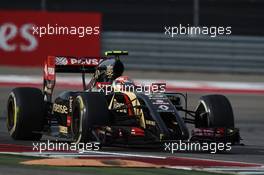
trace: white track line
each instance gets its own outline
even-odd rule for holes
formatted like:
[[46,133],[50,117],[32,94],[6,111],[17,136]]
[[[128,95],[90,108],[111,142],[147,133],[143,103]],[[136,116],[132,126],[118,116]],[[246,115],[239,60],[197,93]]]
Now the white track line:
[[[29,156],[40,157],[107,157],[111,156],[116,157],[114,156],[123,157],[130,157],[149,158],[153,158],[162,159],[166,159],[166,157],[164,156],[158,156],[139,154],[121,153],[112,152],[98,151],[86,151],[82,153],[69,153],[51,152],[41,152],[43,153],[35,152],[0,152],[0,154],[19,155]],[[90,153],[88,154],[85,153]]]
[[[41,152],[43,153],[35,152],[24,152],[20,153],[12,152],[0,152],[0,154],[4,154],[23,155],[31,156],[50,157],[104,157],[111,156],[130,157],[149,158],[165,159],[171,157],[173,158],[173,156],[158,156],[146,154],[142,154],[124,153],[115,152],[99,151],[85,151],[81,153],[74,153],[54,152]],[[264,166],[260,164],[256,163],[250,163],[238,161],[232,161],[213,159],[199,158],[189,157],[185,157],[179,156],[181,157],[176,156],[175,158],[195,160],[199,160],[215,162],[232,163],[246,164],[251,165],[255,165],[259,168],[264,168]]]
[[206,168],[200,168],[203,170],[211,172],[215,172],[228,173],[243,174],[247,175],[246,174],[250,175],[253,174],[261,174],[263,175],[264,173],[264,168],[263,166],[261,167],[224,167],[220,168],[222,167]]
[[[163,82],[167,84],[167,86],[179,88],[203,88],[214,89],[235,90],[241,90],[264,91],[264,83],[254,82],[229,82],[225,81],[221,82],[213,81],[200,81],[172,80],[167,80],[145,79],[135,79],[136,82],[141,83],[148,85],[155,82]],[[40,76],[36,76],[14,75],[0,75],[0,83],[21,83],[25,84],[30,83],[37,84],[41,85],[43,82],[43,78]],[[81,81],[82,81],[80,76],[57,76],[56,80],[58,84],[63,83],[61,84],[77,85],[81,85]]]
[[250,163],[238,161],[232,161],[224,160],[214,159],[200,158],[186,157],[179,157],[177,156],[176,158],[190,159],[193,160],[200,160],[211,161],[218,162],[233,163],[248,164],[252,165],[256,165],[256,164],[260,166],[258,167],[262,167],[262,165],[257,163]]
[[122,153],[113,152],[97,151],[84,151],[84,153],[89,153],[104,154],[117,156],[128,157],[134,157],[149,158],[156,158],[161,159],[165,159],[168,157],[162,156],[147,155],[143,154],[138,154]]

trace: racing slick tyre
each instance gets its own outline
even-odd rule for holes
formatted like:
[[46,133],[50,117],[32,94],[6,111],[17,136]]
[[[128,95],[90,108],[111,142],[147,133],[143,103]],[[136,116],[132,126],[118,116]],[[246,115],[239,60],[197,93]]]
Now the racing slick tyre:
[[13,89],[9,96],[7,106],[7,128],[10,135],[13,139],[18,140],[40,140],[42,136],[41,132],[43,128],[44,118],[44,113],[45,109],[42,91],[36,88],[26,87],[18,88]]
[[221,95],[207,95],[201,97],[198,105],[196,110],[196,114],[195,125],[197,128],[208,127],[219,127],[230,128],[234,128],[234,119],[232,107],[229,101],[225,96]]
[[86,92],[79,95],[75,98],[75,100],[73,109],[72,130],[75,144],[76,143],[86,143],[92,141],[94,141],[94,138],[92,132],[93,127],[98,126],[107,126],[108,123],[109,125],[110,119],[110,114],[108,108],[107,102],[104,94],[97,92]]

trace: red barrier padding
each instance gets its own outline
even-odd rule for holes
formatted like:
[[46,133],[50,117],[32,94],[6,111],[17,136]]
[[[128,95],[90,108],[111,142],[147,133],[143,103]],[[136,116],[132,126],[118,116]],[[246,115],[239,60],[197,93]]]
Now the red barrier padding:
[[101,14],[94,12],[76,13],[78,12],[51,12],[29,11],[0,11],[0,65],[27,66],[43,66],[44,60],[48,55],[63,55],[80,57],[85,56],[97,57],[100,56],[100,46],[101,24]]

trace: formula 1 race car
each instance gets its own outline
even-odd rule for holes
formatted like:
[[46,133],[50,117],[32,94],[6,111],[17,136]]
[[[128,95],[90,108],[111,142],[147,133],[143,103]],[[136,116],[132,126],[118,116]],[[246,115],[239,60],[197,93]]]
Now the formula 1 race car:
[[[146,88],[134,82],[127,76],[122,76],[124,70],[124,66],[119,56],[128,55],[128,51],[107,51],[105,57],[96,58],[92,57],[81,58],[49,56],[45,61],[43,91],[37,88],[25,87],[21,87],[13,89],[9,97],[7,105],[7,125],[10,136],[16,140],[40,140],[43,135],[47,135],[69,140],[75,143],[99,142],[103,145],[134,145],[160,143],[170,140],[178,140],[204,142],[224,142],[239,143],[240,139],[239,130],[234,127],[234,118],[232,108],[228,99],[222,95],[207,95],[201,97],[195,110],[191,111],[187,109],[187,95],[176,92],[166,92],[166,85],[163,83],[154,83]],[[82,73],[83,91],[65,91],[53,100],[52,98],[53,90],[55,86],[56,76],[59,72]],[[85,73],[94,73],[89,83],[85,82]],[[187,123],[193,124],[193,130],[187,128]]]

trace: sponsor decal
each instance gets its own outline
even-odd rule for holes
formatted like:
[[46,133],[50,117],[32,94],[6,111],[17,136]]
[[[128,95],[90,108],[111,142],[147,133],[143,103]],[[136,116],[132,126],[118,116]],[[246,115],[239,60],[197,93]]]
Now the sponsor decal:
[[68,128],[64,126],[59,126],[59,130],[61,134],[62,133],[67,134],[68,132]]
[[106,74],[108,78],[111,78],[113,75],[113,66],[112,65],[108,65],[106,70]]
[[68,113],[68,109],[67,106],[54,103],[53,106],[53,111],[59,113],[63,114],[67,114]]
[[71,95],[69,98],[69,113],[72,113],[73,99],[73,97]]
[[154,100],[153,103],[153,104],[158,105],[169,105],[170,104],[167,100],[165,101],[166,100],[156,99],[158,100]]
[[156,100],[156,102],[154,103],[161,104],[165,102],[162,100]]
[[156,125],[155,121],[149,120],[147,120],[145,121],[147,125],[155,126]]
[[78,59],[74,58],[70,58],[70,64],[75,65],[95,65],[95,66],[99,64],[100,60],[99,60],[95,58],[82,58]]
[[164,105],[159,105],[158,107],[159,109],[167,111],[169,108],[168,106]]
[[72,117],[71,116],[67,116],[67,127],[70,127],[72,122]]
[[48,75],[54,75],[55,73],[55,69],[50,67],[48,67],[47,70]]
[[56,57],[55,62],[56,65],[67,65],[68,63],[67,58],[65,57]]

